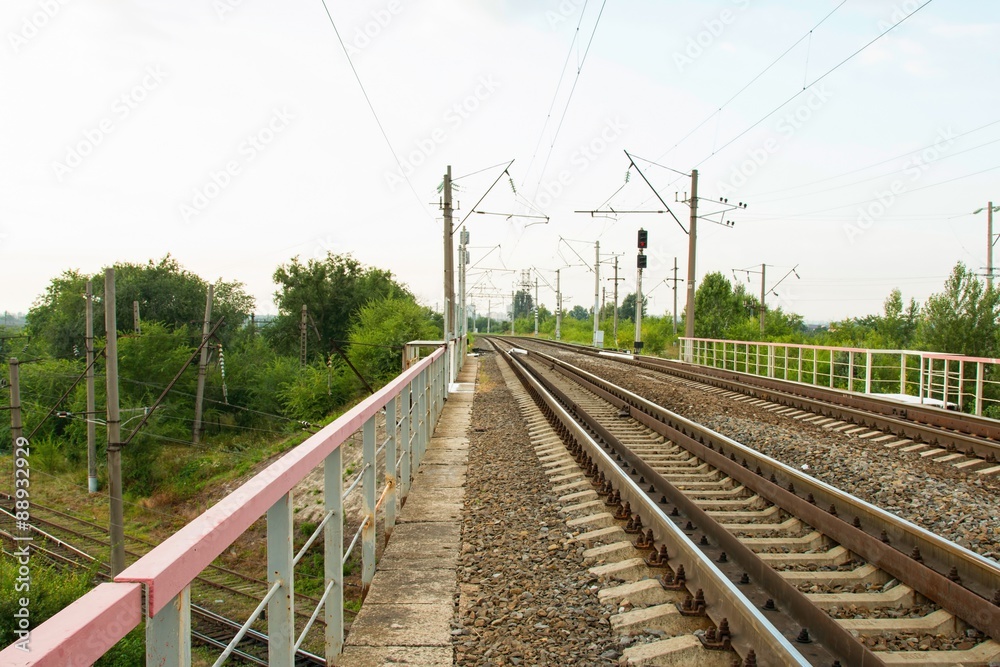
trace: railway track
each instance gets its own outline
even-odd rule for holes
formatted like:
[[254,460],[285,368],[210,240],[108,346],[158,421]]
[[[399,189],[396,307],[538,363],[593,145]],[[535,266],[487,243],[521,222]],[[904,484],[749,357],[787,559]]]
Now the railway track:
[[[603,547],[606,554],[624,556],[622,562],[606,564],[601,572],[631,581],[619,595],[670,611],[671,589],[687,590],[680,611],[709,617],[713,623],[705,643],[731,646],[751,665],[750,650],[761,664],[867,665],[888,664],[985,664],[1000,657],[1000,568],[997,564],[666,410],[548,354],[533,352],[504,354],[530,395],[542,404],[554,428],[573,444],[571,451],[591,479],[580,482],[579,525],[606,525],[593,533],[621,531],[608,514],[625,521],[625,530],[635,535],[633,545]],[[591,514],[601,504],[585,498],[596,488],[610,512]]]
[[[896,436],[893,445],[917,450],[942,462],[965,468],[978,466],[981,473],[996,467],[1000,456],[1000,421],[928,406],[913,405],[874,396],[658,358],[631,354],[601,354],[597,349],[551,341],[531,339],[530,344],[540,344],[641,368],[721,392],[768,404],[772,410],[787,409],[789,415],[802,420],[810,414],[827,429],[852,430],[851,426],[865,429],[857,435],[871,437],[873,431],[885,436]],[[525,343],[513,337],[507,341],[513,345]]]
[[[90,521],[33,502],[31,524],[33,538],[30,549],[60,567],[77,567],[94,571],[97,577],[110,581],[110,572],[106,557],[94,556],[82,546],[84,542],[92,547],[107,548],[108,537],[106,529]],[[246,600],[252,609],[266,593],[268,584],[229,569],[212,565],[192,582],[192,637],[204,644],[222,649],[235,637],[242,625],[195,603],[215,600],[220,592]],[[249,664],[267,665],[267,635],[251,627],[231,656]],[[0,496],[0,539],[9,546],[14,544],[14,520],[6,504],[11,497],[3,492]],[[127,535],[126,562],[133,562],[154,546],[151,542]],[[296,665],[325,664],[324,658],[300,649],[296,654]],[[313,598],[296,594],[297,601],[309,605],[306,609],[314,609],[317,601]],[[297,604],[296,614],[302,628],[310,616]],[[317,618],[313,624],[324,625],[322,618]]]

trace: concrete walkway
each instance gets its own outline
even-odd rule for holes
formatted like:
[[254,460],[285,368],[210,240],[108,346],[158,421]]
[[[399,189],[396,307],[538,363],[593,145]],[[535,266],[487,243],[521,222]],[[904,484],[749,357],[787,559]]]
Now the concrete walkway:
[[469,356],[451,392],[382,558],[378,563],[372,587],[347,636],[345,649],[337,664],[354,667],[374,667],[404,663],[411,666],[436,667],[454,665],[451,633],[457,595],[457,568],[461,542],[461,518],[464,500],[469,446],[468,436],[478,363],[478,358]]

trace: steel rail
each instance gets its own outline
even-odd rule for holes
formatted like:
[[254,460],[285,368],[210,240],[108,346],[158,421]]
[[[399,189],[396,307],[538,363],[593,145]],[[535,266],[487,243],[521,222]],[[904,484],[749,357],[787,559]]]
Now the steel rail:
[[596,349],[560,342],[536,339],[540,343],[586,355],[613,359],[618,362],[660,372],[817,414],[889,432],[895,435],[995,462],[1000,455],[1000,421],[965,413],[957,413],[932,406],[907,404],[885,398],[734,371],[641,355],[632,355],[628,358],[611,354],[600,354]]
[[[924,529],[689,420],[566,362],[540,352],[532,352],[565,374],[572,376],[596,393],[610,396],[626,403],[632,416],[732,477],[765,499],[793,514],[851,551],[910,586],[942,607],[995,639],[1000,638],[1000,607],[990,602],[990,596],[1000,588],[1000,565]],[[797,492],[811,494],[812,503],[787,489],[789,483]],[[961,583],[949,579],[951,567],[956,567]],[[836,514],[821,509],[819,505],[828,503],[836,509]],[[765,478],[768,473],[775,475],[776,484]],[[751,471],[753,465],[761,469],[761,476]],[[861,528],[848,522],[857,517]],[[746,467],[737,462],[737,455],[747,463]]]
[[701,589],[712,602],[705,613],[718,625],[725,617],[732,631],[732,644],[743,657],[752,649],[764,664],[800,666],[812,665],[751,601],[746,599],[739,589],[663,512],[638,483],[621,470],[612,457],[560,403],[552,393],[511,354],[503,354],[505,358],[533,397],[546,407],[546,411],[593,460],[598,461],[601,468],[621,495],[633,508],[642,508],[660,541],[671,544],[670,565],[675,569],[683,565],[689,589]]

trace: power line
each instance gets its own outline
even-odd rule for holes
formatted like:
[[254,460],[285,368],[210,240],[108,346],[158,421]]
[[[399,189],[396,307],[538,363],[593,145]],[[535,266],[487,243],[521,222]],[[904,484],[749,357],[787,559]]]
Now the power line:
[[433,220],[433,215],[427,210],[423,200],[418,193],[408,177],[402,164],[373,105],[350,55],[327,5],[325,0],[320,0],[323,6],[330,23],[333,28],[347,60],[385,142],[399,168],[400,172],[423,211]]
[[819,28],[830,16],[847,2],[844,0],[825,16],[806,33],[804,34],[745,85],[721,105],[716,110],[690,131],[657,159],[661,159],[671,152],[703,126],[724,109],[728,105],[765,74],[799,44],[805,39],[811,35],[815,29]]
[[570,105],[575,91],[584,65],[598,27],[600,23],[607,0],[603,0],[602,4],[583,55],[577,69],[575,77],[557,126],[544,163],[534,192],[532,197],[533,202],[543,179],[556,142]]
[[[837,179],[860,171],[864,171],[899,159],[907,157],[926,149],[932,148],[937,144],[930,144],[882,161],[838,175],[829,177],[813,182],[772,191],[771,193],[783,192]],[[912,166],[897,169],[874,176],[849,183],[801,194],[771,199],[758,200],[755,195],[755,203],[766,203],[791,199],[818,194],[871,181],[912,168]],[[985,143],[941,156],[932,161],[937,162],[969,152],[999,142],[1000,139],[994,139]],[[959,137],[965,135],[956,135],[955,140]]]
[[806,86],[792,95],[754,123],[731,139],[722,146],[700,161],[694,166],[697,167],[738,140],[807,90],[821,81],[848,62],[928,5],[935,0],[927,0],[915,10],[901,19],[821,75]]

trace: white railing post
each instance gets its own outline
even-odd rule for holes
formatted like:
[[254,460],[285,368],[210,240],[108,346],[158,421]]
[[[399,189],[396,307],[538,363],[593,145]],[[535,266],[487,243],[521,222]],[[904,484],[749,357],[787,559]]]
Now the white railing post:
[[385,451],[386,483],[387,487],[386,499],[384,508],[385,514],[385,541],[389,539],[395,524],[397,509],[397,493],[398,483],[397,460],[397,435],[398,431],[397,420],[399,399],[397,395],[387,403],[385,409],[386,430],[387,436]]
[[429,370],[425,369],[421,372],[417,381],[418,385],[418,398],[417,402],[418,410],[418,417],[417,428],[418,434],[413,465],[414,474],[418,470],[423,457],[423,454],[429,440],[429,425],[427,420],[428,414],[428,382]]
[[294,660],[295,629],[293,610],[294,581],[293,562],[294,557],[293,542],[293,520],[291,492],[287,492],[267,510],[267,546],[268,584],[273,584],[277,581],[281,582],[277,591],[267,604],[268,661],[270,665],[281,667],[292,667]]
[[853,350],[848,352],[848,391],[853,391],[854,372],[855,366],[855,354]]
[[899,394],[906,396],[907,371],[907,357],[906,353],[901,353],[900,358],[900,373]]
[[983,401],[984,377],[985,368],[983,362],[977,362],[976,390],[975,403],[975,413],[978,417],[982,415]]
[[866,353],[865,387],[865,393],[870,394],[872,390],[872,384],[871,379],[873,368],[873,352],[869,349]]
[[344,539],[343,486],[342,449],[338,446],[324,459],[324,509],[331,516],[324,529],[324,585],[332,587],[325,603],[325,656],[329,659],[339,656],[343,649],[344,637],[344,590],[343,567]]
[[402,388],[400,395],[400,413],[401,417],[400,421],[399,438],[402,448],[402,457],[400,471],[401,493],[401,499],[405,499],[408,495],[412,479],[411,469],[412,464],[411,431],[411,418],[414,408],[411,404],[411,389],[413,382]]
[[797,347],[797,375],[796,379],[798,382],[802,382],[803,355],[802,357],[803,347]]
[[189,667],[191,663],[190,586],[187,586],[156,615],[146,620],[146,664],[167,667]]
[[921,354],[919,357],[920,362],[919,385],[919,390],[918,395],[921,404],[924,403],[925,389],[925,357]]
[[367,592],[374,577],[375,569],[376,529],[376,478],[375,474],[376,462],[376,426],[375,417],[371,416],[363,425],[363,466],[362,481],[363,517],[364,525],[362,531],[362,595]]
[[958,366],[958,377],[957,396],[958,412],[964,412],[963,408],[964,390],[964,362],[959,359]]

